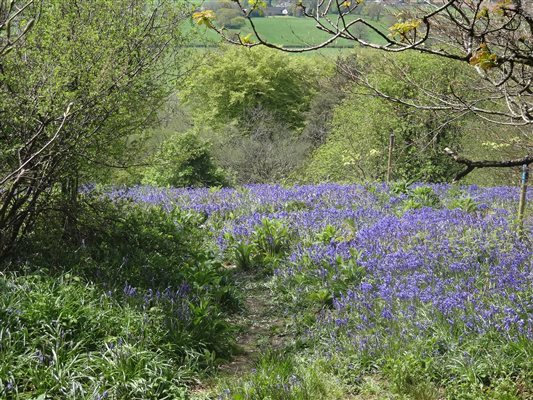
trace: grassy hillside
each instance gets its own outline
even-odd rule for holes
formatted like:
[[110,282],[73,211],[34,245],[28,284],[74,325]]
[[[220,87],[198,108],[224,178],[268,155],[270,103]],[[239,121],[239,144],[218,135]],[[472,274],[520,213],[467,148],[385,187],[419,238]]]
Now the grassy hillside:
[[[329,38],[328,34],[316,28],[316,24],[313,20],[306,18],[288,17],[276,17],[254,18],[253,20],[258,31],[266,41],[276,44],[288,47],[301,47],[321,43]],[[196,43],[208,45],[220,41],[218,34],[211,30],[206,30],[200,27],[199,32],[201,37]],[[383,41],[376,33],[366,30],[363,34],[365,39],[370,41],[377,42]],[[334,43],[334,47],[353,47],[355,42],[340,39]],[[387,19],[383,19],[379,22],[371,21],[373,25],[385,31],[390,24]],[[245,25],[240,31],[236,30],[230,30],[230,32],[239,33],[244,36],[252,32],[249,25]]]

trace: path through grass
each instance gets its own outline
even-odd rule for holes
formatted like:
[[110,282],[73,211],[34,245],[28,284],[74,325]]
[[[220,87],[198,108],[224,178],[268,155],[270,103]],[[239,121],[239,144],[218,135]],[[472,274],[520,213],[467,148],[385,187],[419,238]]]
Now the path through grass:
[[235,269],[235,279],[237,286],[241,288],[244,296],[242,310],[234,315],[228,322],[240,328],[237,338],[237,351],[232,360],[220,366],[218,375],[214,380],[205,382],[196,390],[194,399],[204,399],[217,398],[217,393],[223,385],[222,381],[236,381],[248,374],[253,373],[257,364],[264,352],[280,351],[291,342],[290,333],[291,320],[283,312],[284,308],[276,304],[268,284],[271,278],[261,273],[253,273]]

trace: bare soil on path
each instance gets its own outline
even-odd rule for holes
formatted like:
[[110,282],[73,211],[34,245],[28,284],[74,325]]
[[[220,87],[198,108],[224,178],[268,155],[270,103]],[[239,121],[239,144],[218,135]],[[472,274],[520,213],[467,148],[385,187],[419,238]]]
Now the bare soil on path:
[[222,375],[240,375],[251,371],[256,360],[261,353],[282,348],[285,342],[285,336],[286,318],[281,314],[283,310],[275,303],[271,292],[268,286],[269,277],[241,273],[237,278],[237,282],[242,288],[245,297],[243,311],[233,317],[231,323],[240,327],[240,332],[237,337],[238,354],[229,362],[221,366],[220,370]]
[[[232,316],[229,322],[233,325],[239,327],[239,332],[236,339],[237,352],[231,360],[224,364],[220,365],[216,380],[223,379],[237,378],[251,372],[256,362],[262,353],[283,348],[287,342],[287,327],[290,322],[287,316],[283,315],[283,308],[276,304],[268,284],[270,277],[263,274],[239,271],[235,269],[235,279],[236,283],[243,293],[243,307],[241,311]],[[216,381],[201,383],[193,392],[193,399],[206,399],[217,398],[213,392]]]

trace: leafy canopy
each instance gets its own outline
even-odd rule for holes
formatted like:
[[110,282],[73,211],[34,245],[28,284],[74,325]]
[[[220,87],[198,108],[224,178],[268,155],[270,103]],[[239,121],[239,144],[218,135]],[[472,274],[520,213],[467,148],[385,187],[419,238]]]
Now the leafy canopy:
[[317,66],[308,60],[290,57],[284,54],[264,48],[251,49],[235,48],[227,48],[221,52],[212,55],[187,78],[180,96],[193,110],[198,122],[216,127],[231,123],[242,123],[247,119],[248,111],[258,108],[271,112],[283,122],[292,127],[301,127],[304,119],[303,112],[307,110],[312,96],[315,91],[315,82],[319,71]]

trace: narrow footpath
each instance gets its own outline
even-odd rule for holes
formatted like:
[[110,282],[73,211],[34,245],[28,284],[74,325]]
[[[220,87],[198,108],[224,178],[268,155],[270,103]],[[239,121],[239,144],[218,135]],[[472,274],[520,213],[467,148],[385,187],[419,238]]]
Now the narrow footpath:
[[[262,353],[272,350],[281,349],[286,343],[286,325],[288,321],[286,317],[282,315],[283,311],[275,302],[268,284],[270,277],[262,274],[254,274],[247,272],[235,271],[235,280],[238,287],[243,291],[243,310],[232,316],[230,323],[240,328],[236,338],[237,352],[230,361],[220,366],[215,380],[238,378],[251,372],[254,368],[255,363]],[[216,385],[216,380],[200,385],[194,392],[193,399],[198,400],[215,398],[213,391]]]
[[234,316],[232,323],[237,326],[241,327],[241,331],[237,337],[238,354],[228,363],[220,367],[221,375],[238,376],[250,372],[253,368],[254,363],[262,352],[279,349],[284,345],[284,335],[285,321],[283,316],[279,315],[282,310],[274,302],[270,290],[267,285],[269,277],[246,274],[242,274],[236,278],[239,286],[243,288],[244,297],[244,308],[242,312]]

